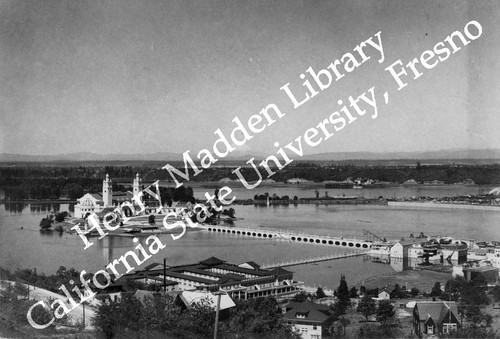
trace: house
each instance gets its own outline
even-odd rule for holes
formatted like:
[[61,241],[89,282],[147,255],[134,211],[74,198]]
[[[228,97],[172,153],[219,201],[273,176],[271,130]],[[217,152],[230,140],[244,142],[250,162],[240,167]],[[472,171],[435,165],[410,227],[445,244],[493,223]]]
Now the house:
[[420,302],[416,302],[413,312],[413,324],[415,333],[420,336],[426,336],[442,334],[446,334],[456,329],[460,325],[457,308],[455,302],[433,301],[424,301]]
[[293,326],[303,339],[322,339],[323,333],[327,331],[333,321],[333,314],[328,306],[314,303],[308,300],[303,302],[291,302],[285,306],[284,320]]
[[378,300],[389,300],[392,291],[391,291],[387,288],[383,288],[383,289],[379,291],[378,298]]
[[400,258],[407,258],[409,255],[409,250],[415,243],[415,241],[411,240],[407,240],[405,241],[401,240],[396,243],[391,247],[390,251],[390,255],[391,257]]

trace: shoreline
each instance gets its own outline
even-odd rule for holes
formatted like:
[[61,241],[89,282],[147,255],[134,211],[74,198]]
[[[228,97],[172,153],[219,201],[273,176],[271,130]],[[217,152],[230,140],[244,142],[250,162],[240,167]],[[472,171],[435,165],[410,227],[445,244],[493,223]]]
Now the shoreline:
[[497,206],[493,205],[477,205],[469,204],[447,203],[425,202],[417,202],[389,201],[388,204],[389,207],[401,207],[419,209],[461,209],[470,210],[493,211],[500,212],[500,205]]

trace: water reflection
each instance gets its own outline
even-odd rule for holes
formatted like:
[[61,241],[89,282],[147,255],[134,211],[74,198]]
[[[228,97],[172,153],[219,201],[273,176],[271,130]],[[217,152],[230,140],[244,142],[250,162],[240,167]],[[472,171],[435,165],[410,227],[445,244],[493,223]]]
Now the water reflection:
[[423,258],[413,258],[407,257],[403,258],[399,257],[391,257],[387,255],[367,255],[365,260],[369,260],[374,263],[382,264],[386,264],[390,265],[395,272],[401,272],[421,267],[425,265],[430,266],[449,266],[458,265],[458,260],[451,260],[451,265],[449,262],[441,260],[440,258],[432,258],[429,262],[429,264],[426,264]]
[[24,208],[29,205],[21,202],[7,202],[9,203],[5,203],[5,210],[8,211],[12,213],[22,213]]
[[49,213],[54,212],[65,211],[74,212],[74,203],[61,203],[57,202],[49,203],[37,203],[15,202],[4,202],[5,212],[16,213]]

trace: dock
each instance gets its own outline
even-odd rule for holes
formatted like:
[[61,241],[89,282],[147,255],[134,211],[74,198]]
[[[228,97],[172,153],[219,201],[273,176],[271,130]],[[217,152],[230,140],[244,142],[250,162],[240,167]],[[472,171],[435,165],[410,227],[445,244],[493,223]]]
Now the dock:
[[280,267],[286,267],[295,266],[319,262],[335,260],[353,257],[362,256],[366,255],[370,251],[366,250],[357,250],[357,251],[326,256],[313,258],[301,259],[276,263],[268,264],[264,265],[260,268],[269,269]]

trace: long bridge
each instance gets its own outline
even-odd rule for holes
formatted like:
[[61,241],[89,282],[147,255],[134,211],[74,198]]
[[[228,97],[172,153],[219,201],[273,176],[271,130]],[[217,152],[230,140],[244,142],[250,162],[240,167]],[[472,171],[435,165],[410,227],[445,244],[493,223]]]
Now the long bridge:
[[373,242],[361,239],[350,239],[339,237],[324,235],[317,235],[301,233],[298,233],[286,230],[279,230],[244,228],[232,226],[210,225],[199,225],[198,227],[205,229],[211,232],[248,236],[258,238],[264,238],[268,239],[275,238],[286,240],[293,242],[309,243],[309,244],[333,246],[357,249],[370,249]]
[[265,269],[270,269],[280,267],[284,267],[295,266],[313,263],[327,261],[352,257],[362,256],[367,254],[369,250],[358,250],[348,253],[344,253],[327,256],[312,258],[294,260],[277,263],[266,264],[261,267]]

